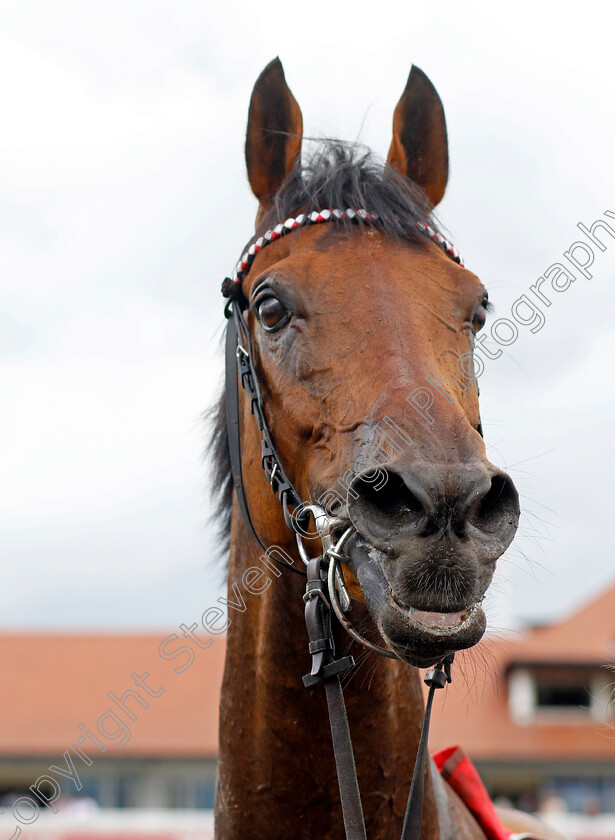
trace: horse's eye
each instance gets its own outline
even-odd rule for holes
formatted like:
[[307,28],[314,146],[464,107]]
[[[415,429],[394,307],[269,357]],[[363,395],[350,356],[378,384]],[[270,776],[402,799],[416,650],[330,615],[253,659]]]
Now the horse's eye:
[[260,302],[257,307],[257,315],[260,322],[267,331],[273,331],[282,326],[288,318],[289,313],[278,299],[274,297],[267,297]]
[[474,333],[479,332],[485,324],[487,315],[490,306],[487,296],[481,302],[473,316],[472,323],[472,329]]
[[473,318],[472,324],[472,328],[475,333],[479,332],[485,324],[486,320],[486,311],[481,307],[475,314]]

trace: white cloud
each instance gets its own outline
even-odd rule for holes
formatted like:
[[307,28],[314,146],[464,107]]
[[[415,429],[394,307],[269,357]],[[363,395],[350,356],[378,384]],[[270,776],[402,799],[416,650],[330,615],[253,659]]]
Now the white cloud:
[[[278,53],[303,111],[307,134],[361,137],[384,156],[390,139],[391,114],[413,60],[430,75],[445,102],[451,146],[451,183],[440,213],[473,270],[487,283],[500,315],[577,237],[576,222],[590,222],[615,205],[610,28],[603,5],[552,15],[550,8],[522,2],[511,16],[482,1],[431,11],[421,3],[393,2],[379,15],[368,4],[330,6],[326,19],[304,7],[289,7],[274,17],[244,0],[226,4],[110,2],[103,5],[31,0],[5,5],[0,13],[3,130],[0,134],[0,272],[4,301],[0,324],[0,351],[3,355],[0,418],[3,591],[0,613],[8,623],[40,618],[61,624],[82,615],[84,592],[112,592],[108,582],[121,574],[125,603],[136,601],[146,580],[152,605],[162,603],[173,568],[202,583],[205,602],[218,584],[201,573],[215,539],[207,528],[198,415],[211,401],[222,372],[216,336],[222,322],[219,286],[249,235],[255,208],[243,171],[243,135],[251,86],[263,66]],[[493,458],[506,465],[537,457],[513,474],[528,499],[528,529],[518,546],[544,565],[533,580],[524,560],[504,564],[500,593],[512,621],[547,608],[558,611],[610,576],[608,517],[596,501],[608,494],[613,412],[609,313],[613,311],[614,247],[596,260],[595,280],[572,287],[546,311],[546,325],[539,335],[524,334],[481,381],[483,414]],[[556,526],[534,543],[540,504],[557,510]],[[155,607],[138,620],[157,622]],[[117,609],[109,621],[130,623]],[[582,585],[575,571],[581,561],[586,571]]]

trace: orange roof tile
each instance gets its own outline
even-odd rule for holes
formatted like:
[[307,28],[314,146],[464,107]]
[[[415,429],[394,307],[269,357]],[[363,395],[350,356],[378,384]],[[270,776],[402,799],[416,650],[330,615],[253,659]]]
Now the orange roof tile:
[[535,629],[524,634],[519,641],[520,654],[517,661],[533,661],[546,660],[576,662],[615,662],[615,585],[564,620],[544,627]]
[[[218,740],[218,704],[225,654],[225,638],[215,637],[207,650],[196,650],[191,664],[188,652],[170,661],[160,657],[159,647],[166,635],[162,632],[156,635],[98,634],[0,634],[0,658],[5,682],[0,705],[0,755],[62,755],[82,734],[78,725],[83,724],[102,739],[96,723],[102,719],[102,726],[110,735],[119,730],[117,721],[123,721],[130,731],[129,735],[120,735],[112,752],[143,756],[216,756]],[[138,693],[149,706],[145,709],[134,695],[126,697],[126,705],[137,719],[131,721],[129,713],[122,712],[107,694],[112,691],[119,699],[128,688]],[[142,676],[146,671],[145,684],[160,696],[149,696],[146,688],[135,685],[130,675]],[[180,636],[163,648],[167,653],[176,652],[182,642],[190,644]],[[188,666],[181,674],[173,670],[184,664]],[[118,716],[116,720],[107,713],[108,709]],[[119,741],[125,738],[126,742],[119,748]]]

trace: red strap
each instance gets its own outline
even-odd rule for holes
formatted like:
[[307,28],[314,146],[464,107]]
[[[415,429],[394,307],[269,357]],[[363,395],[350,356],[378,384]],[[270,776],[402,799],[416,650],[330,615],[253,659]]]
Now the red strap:
[[453,746],[437,752],[432,756],[441,774],[448,782],[461,799],[477,821],[489,840],[510,840],[513,832],[503,826],[484,785],[476,769],[469,758],[459,746]]

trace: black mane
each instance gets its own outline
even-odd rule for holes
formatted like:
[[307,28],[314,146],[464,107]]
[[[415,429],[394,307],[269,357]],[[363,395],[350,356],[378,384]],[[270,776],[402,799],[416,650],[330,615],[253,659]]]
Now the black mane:
[[[261,220],[254,238],[290,217],[328,208],[361,208],[378,217],[368,225],[381,229],[388,236],[396,240],[407,241],[422,241],[426,237],[416,229],[416,223],[425,223],[437,230],[427,198],[421,189],[391,167],[380,162],[363,146],[335,141],[323,141],[302,166],[298,164],[286,179],[275,197],[271,208]],[[224,391],[221,398],[209,411],[208,417],[212,427],[212,435],[208,449],[213,468],[212,496],[216,502],[215,517],[220,523],[220,533],[224,549],[228,547],[233,486],[226,430],[226,397]],[[361,221],[339,220],[334,224],[355,228]]]
[[[330,208],[362,208],[378,217],[370,226],[384,230],[388,236],[398,240],[416,241],[423,236],[415,228],[415,222],[434,224],[430,214],[430,207],[425,195],[421,189],[391,167],[383,165],[366,147],[333,140],[321,143],[304,164],[295,168],[286,179],[275,197],[271,208],[259,223],[258,235],[300,212],[310,212]],[[345,220],[336,223],[356,227],[357,221]]]

